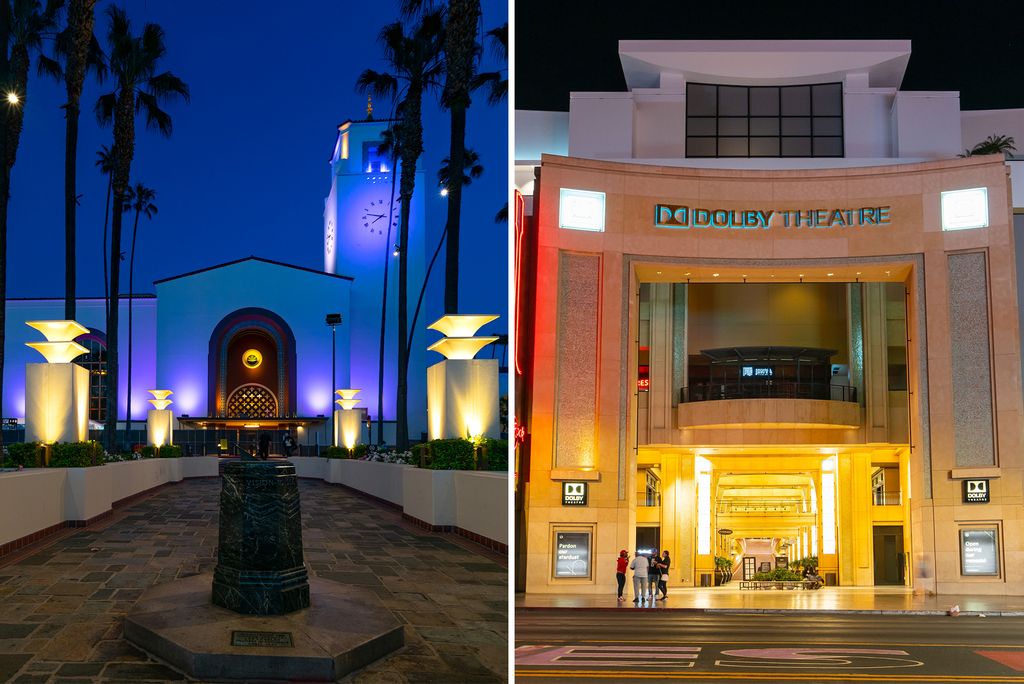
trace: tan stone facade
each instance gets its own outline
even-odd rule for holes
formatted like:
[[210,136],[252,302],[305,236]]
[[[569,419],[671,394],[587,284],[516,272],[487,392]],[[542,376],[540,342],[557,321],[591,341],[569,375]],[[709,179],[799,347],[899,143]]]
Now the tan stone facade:
[[[1022,518],[1022,404],[1018,302],[1007,167],[999,156],[866,168],[762,171],[661,167],[546,156],[543,160],[534,196],[537,270],[530,406],[530,467],[526,515],[526,591],[545,593],[604,593],[613,591],[617,551],[637,548],[637,527],[657,525],[662,547],[673,552],[672,585],[695,585],[713,572],[713,556],[727,549],[713,532],[733,514],[701,501],[703,487],[740,489],[744,475],[770,469],[780,482],[798,483],[813,501],[778,534],[799,540],[800,553],[819,555],[821,570],[841,585],[871,585],[877,581],[872,526],[900,529],[908,572],[902,582],[916,590],[943,593],[1024,594]],[[787,284],[798,299],[800,284],[828,283],[856,307],[863,348],[862,379],[857,404],[805,399],[745,399],[688,403],[679,400],[679,330],[688,326],[680,288],[723,284]],[[989,226],[945,233],[940,225],[940,192],[987,187]],[[604,232],[559,228],[560,188],[603,192],[606,196]],[[657,228],[657,205],[721,211],[721,223],[756,221],[742,212],[773,210],[777,219],[768,227]],[[961,530],[996,530],[998,567],[994,575],[963,575]],[[589,570],[579,577],[555,577],[557,533],[590,532]],[[880,469],[898,473],[900,506],[872,506],[872,474]],[[886,388],[886,348],[905,355],[906,387],[899,393]],[[654,467],[662,486],[656,505],[638,505],[639,475]],[[988,478],[990,502],[963,504],[964,479]],[[563,482],[588,482],[588,505],[563,505]],[[650,370],[650,391],[637,392],[641,337]],[[861,208],[872,208],[888,221],[846,226]],[[843,217],[796,213],[786,227],[782,212],[851,211]],[[750,536],[772,536],[771,528],[748,523]],[[793,226],[801,216],[822,227]],[[900,308],[899,331],[895,334],[893,308]]]

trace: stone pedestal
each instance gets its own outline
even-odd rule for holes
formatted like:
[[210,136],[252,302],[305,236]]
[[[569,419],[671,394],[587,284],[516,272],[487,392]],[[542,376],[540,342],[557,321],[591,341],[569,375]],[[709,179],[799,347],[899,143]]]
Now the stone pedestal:
[[238,613],[253,615],[279,615],[309,607],[309,585],[303,558],[299,494],[295,466],[286,461],[241,461],[226,464],[223,470],[221,495],[218,563],[213,576],[213,603]]
[[351,449],[360,443],[360,434],[362,426],[362,411],[354,409],[345,410],[343,409],[335,409],[333,418],[335,445]]
[[147,443],[152,446],[161,447],[168,444],[173,444],[173,427],[174,421],[172,411],[168,409],[152,409],[148,411],[147,420]]
[[427,369],[428,401],[428,427],[430,439],[465,438],[480,436],[498,438],[500,434],[498,396],[498,359],[447,359],[431,366]]
[[26,442],[37,441],[46,443],[63,442],[79,442],[88,440],[88,414],[89,372],[84,368],[72,363],[28,363],[26,367],[25,420]]

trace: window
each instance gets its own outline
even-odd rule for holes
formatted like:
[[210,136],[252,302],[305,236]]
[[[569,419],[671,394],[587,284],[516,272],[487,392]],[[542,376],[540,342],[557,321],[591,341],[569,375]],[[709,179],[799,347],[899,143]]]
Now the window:
[[107,408],[106,388],[107,384],[107,353],[104,335],[97,331],[91,331],[80,336],[74,340],[88,349],[87,354],[78,358],[73,362],[89,371],[89,420],[102,423],[106,420]]
[[838,83],[790,86],[723,86],[690,82],[687,86],[686,157],[843,157],[843,118],[842,85]]

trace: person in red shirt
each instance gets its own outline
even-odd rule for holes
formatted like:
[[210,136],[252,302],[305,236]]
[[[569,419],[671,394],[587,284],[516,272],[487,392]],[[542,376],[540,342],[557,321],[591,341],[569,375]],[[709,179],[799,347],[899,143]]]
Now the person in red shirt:
[[628,564],[628,554],[626,550],[621,550],[617,562],[616,580],[618,587],[618,601],[624,601],[623,593],[626,577],[626,571]]

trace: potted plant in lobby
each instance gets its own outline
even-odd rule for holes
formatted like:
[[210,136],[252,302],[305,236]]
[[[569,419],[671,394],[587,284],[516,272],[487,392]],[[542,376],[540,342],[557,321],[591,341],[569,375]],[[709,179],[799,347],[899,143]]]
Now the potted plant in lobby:
[[715,556],[714,560],[715,566],[715,587],[729,582],[731,578],[733,564],[731,559],[726,557]]

